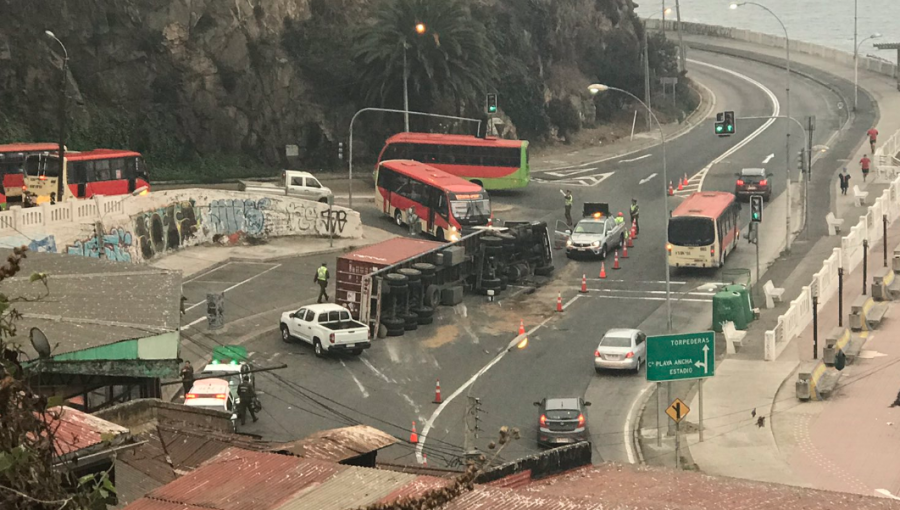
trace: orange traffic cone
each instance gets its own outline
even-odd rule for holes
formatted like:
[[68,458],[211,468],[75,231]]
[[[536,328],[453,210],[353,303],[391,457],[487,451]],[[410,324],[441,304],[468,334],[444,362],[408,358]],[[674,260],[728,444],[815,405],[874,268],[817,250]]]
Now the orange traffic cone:
[[417,436],[415,421],[413,421],[412,424],[412,430],[410,436],[409,442],[412,444],[417,444],[418,440],[418,434]]
[[678,188],[678,191],[683,191],[684,187],[684,183],[683,182],[679,182]]
[[637,221],[635,218],[632,223],[631,231],[632,233],[631,237],[635,239],[638,237],[637,226]]
[[618,251],[617,249],[615,253],[614,264],[613,269],[616,270],[620,269],[619,262],[619,256]]
[[674,195],[674,191],[672,182],[671,180],[669,186],[668,190],[668,194],[669,196],[673,196]]
[[628,258],[628,256],[627,243],[626,246],[623,247],[623,253],[622,258]]
[[605,262],[602,262],[601,265],[601,269],[599,274],[599,278],[604,279],[607,277],[605,269]]
[[558,293],[557,306],[557,312],[563,312],[563,306],[561,297],[561,293]]
[[427,467],[427,454],[425,454],[424,451],[422,456],[423,458],[423,466],[426,467]]
[[442,403],[442,399],[441,390],[439,379],[437,379],[436,382],[435,398],[433,402],[433,403],[437,404],[441,404]]
[[586,274],[583,274],[583,277],[581,287],[581,293],[588,293],[586,279]]
[[520,320],[520,326],[518,330],[518,335],[520,336],[525,334],[526,333],[525,331],[524,324],[523,320]]
[[687,186],[689,182],[686,174],[685,172],[683,179],[683,183],[686,187]]
[[633,242],[633,238],[635,237],[633,234],[628,237],[626,244],[627,247],[632,247],[634,246]]

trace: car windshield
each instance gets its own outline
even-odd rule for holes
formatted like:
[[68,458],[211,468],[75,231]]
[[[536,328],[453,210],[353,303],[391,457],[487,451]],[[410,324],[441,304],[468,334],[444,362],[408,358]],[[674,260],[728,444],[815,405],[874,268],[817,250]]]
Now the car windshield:
[[697,217],[676,217],[669,220],[668,237],[669,242],[678,246],[706,246],[715,243],[715,233],[713,220],[709,218]]
[[553,420],[572,420],[577,419],[580,413],[578,410],[549,410],[545,413],[547,418]]
[[601,347],[631,347],[631,339],[627,337],[610,336],[602,337],[600,344]]
[[579,234],[603,234],[605,226],[603,222],[579,222],[575,228],[574,233]]

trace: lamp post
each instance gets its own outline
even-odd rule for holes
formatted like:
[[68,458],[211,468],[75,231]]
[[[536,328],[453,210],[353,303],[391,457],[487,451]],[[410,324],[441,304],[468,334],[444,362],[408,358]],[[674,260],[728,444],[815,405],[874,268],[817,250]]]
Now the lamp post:
[[58,155],[59,166],[57,178],[57,188],[56,201],[58,202],[63,200],[65,150],[67,96],[66,92],[68,63],[68,56],[67,51],[64,45],[55,35],[52,31],[46,30],[45,35],[49,38],[57,42],[62,49],[63,55],[61,74],[59,118],[59,138]]
[[[588,88],[591,94],[595,94],[607,91],[614,91],[622,93],[630,97],[639,103],[649,111],[660,132],[662,149],[662,178],[664,202],[664,224],[666,233],[668,229],[669,214],[668,207],[668,196],[666,184],[668,182],[667,175],[666,144],[664,132],[657,118],[648,105],[643,102],[632,93],[622,89],[602,84],[591,84]],[[665,278],[666,288],[665,292],[666,300],[667,322],[667,332],[671,332],[672,328],[672,315],[670,295],[671,291],[670,278],[670,271],[668,260],[666,260],[665,267]]]
[[[883,35],[879,33],[875,33],[866,38],[861,41],[855,46],[854,57],[854,111],[856,111],[858,106],[858,71],[859,49],[862,45],[862,44],[871,39],[879,38]],[[856,32],[854,29],[854,37],[856,40]]]
[[[408,70],[407,52],[408,44],[405,35],[402,41],[403,49],[403,89],[404,111],[404,128],[405,132],[410,132],[409,121],[408,87],[409,69]],[[426,29],[426,24],[419,22],[414,27],[417,34],[421,35],[425,33]]]
[[[652,118],[650,114],[651,96],[651,86],[649,60],[648,40],[647,31],[647,22],[657,14],[656,12],[645,19],[643,26],[643,47],[645,94],[645,102],[648,108],[648,114],[647,118],[648,130],[652,128]],[[672,12],[672,8],[665,8],[662,12],[664,26],[664,16]]]
[[[764,5],[750,1],[729,4],[731,9],[734,10],[741,6],[748,5],[753,5],[761,8],[773,16],[779,23],[784,33],[786,54],[786,117],[791,118],[791,98],[790,94],[791,82],[791,77],[790,40],[787,29],[781,20],[774,12]],[[790,253],[791,245],[791,183],[790,170],[791,166],[790,145],[790,123],[785,123],[786,131],[785,157],[786,165],[786,199],[787,203],[786,212],[785,250]]]

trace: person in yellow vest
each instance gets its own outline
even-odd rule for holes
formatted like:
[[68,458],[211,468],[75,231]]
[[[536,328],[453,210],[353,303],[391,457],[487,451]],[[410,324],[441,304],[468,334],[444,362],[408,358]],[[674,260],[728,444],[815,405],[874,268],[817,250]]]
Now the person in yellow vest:
[[565,215],[567,225],[570,227],[573,225],[573,220],[571,215],[571,211],[574,200],[571,190],[567,190],[564,192],[560,190],[564,197]]
[[630,208],[630,215],[635,227],[635,235],[639,235],[639,207],[636,199],[632,197],[632,202]]
[[317,303],[322,303],[323,296],[326,302],[330,299],[327,293],[328,280],[330,275],[327,268],[327,264],[323,262],[321,266],[317,269],[314,281],[316,283],[320,286],[320,290]]
[[616,225],[619,225],[624,224],[624,217],[622,212],[620,211],[616,217],[615,220]]

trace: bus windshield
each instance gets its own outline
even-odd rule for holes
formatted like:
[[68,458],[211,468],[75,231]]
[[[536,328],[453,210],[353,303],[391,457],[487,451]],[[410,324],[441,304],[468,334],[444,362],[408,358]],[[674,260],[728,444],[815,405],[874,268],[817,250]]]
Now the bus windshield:
[[450,205],[453,216],[463,224],[482,224],[491,216],[490,202],[488,198],[483,194],[478,193],[470,194],[451,194]]
[[706,246],[715,243],[715,232],[713,220],[709,218],[685,216],[683,217],[674,217],[669,220],[668,233],[668,241],[674,245],[681,246]]
[[42,174],[47,177],[58,177],[59,171],[59,165],[58,158],[54,157],[52,158],[46,155],[32,155],[27,158],[25,164],[25,174],[30,177],[38,177]]

